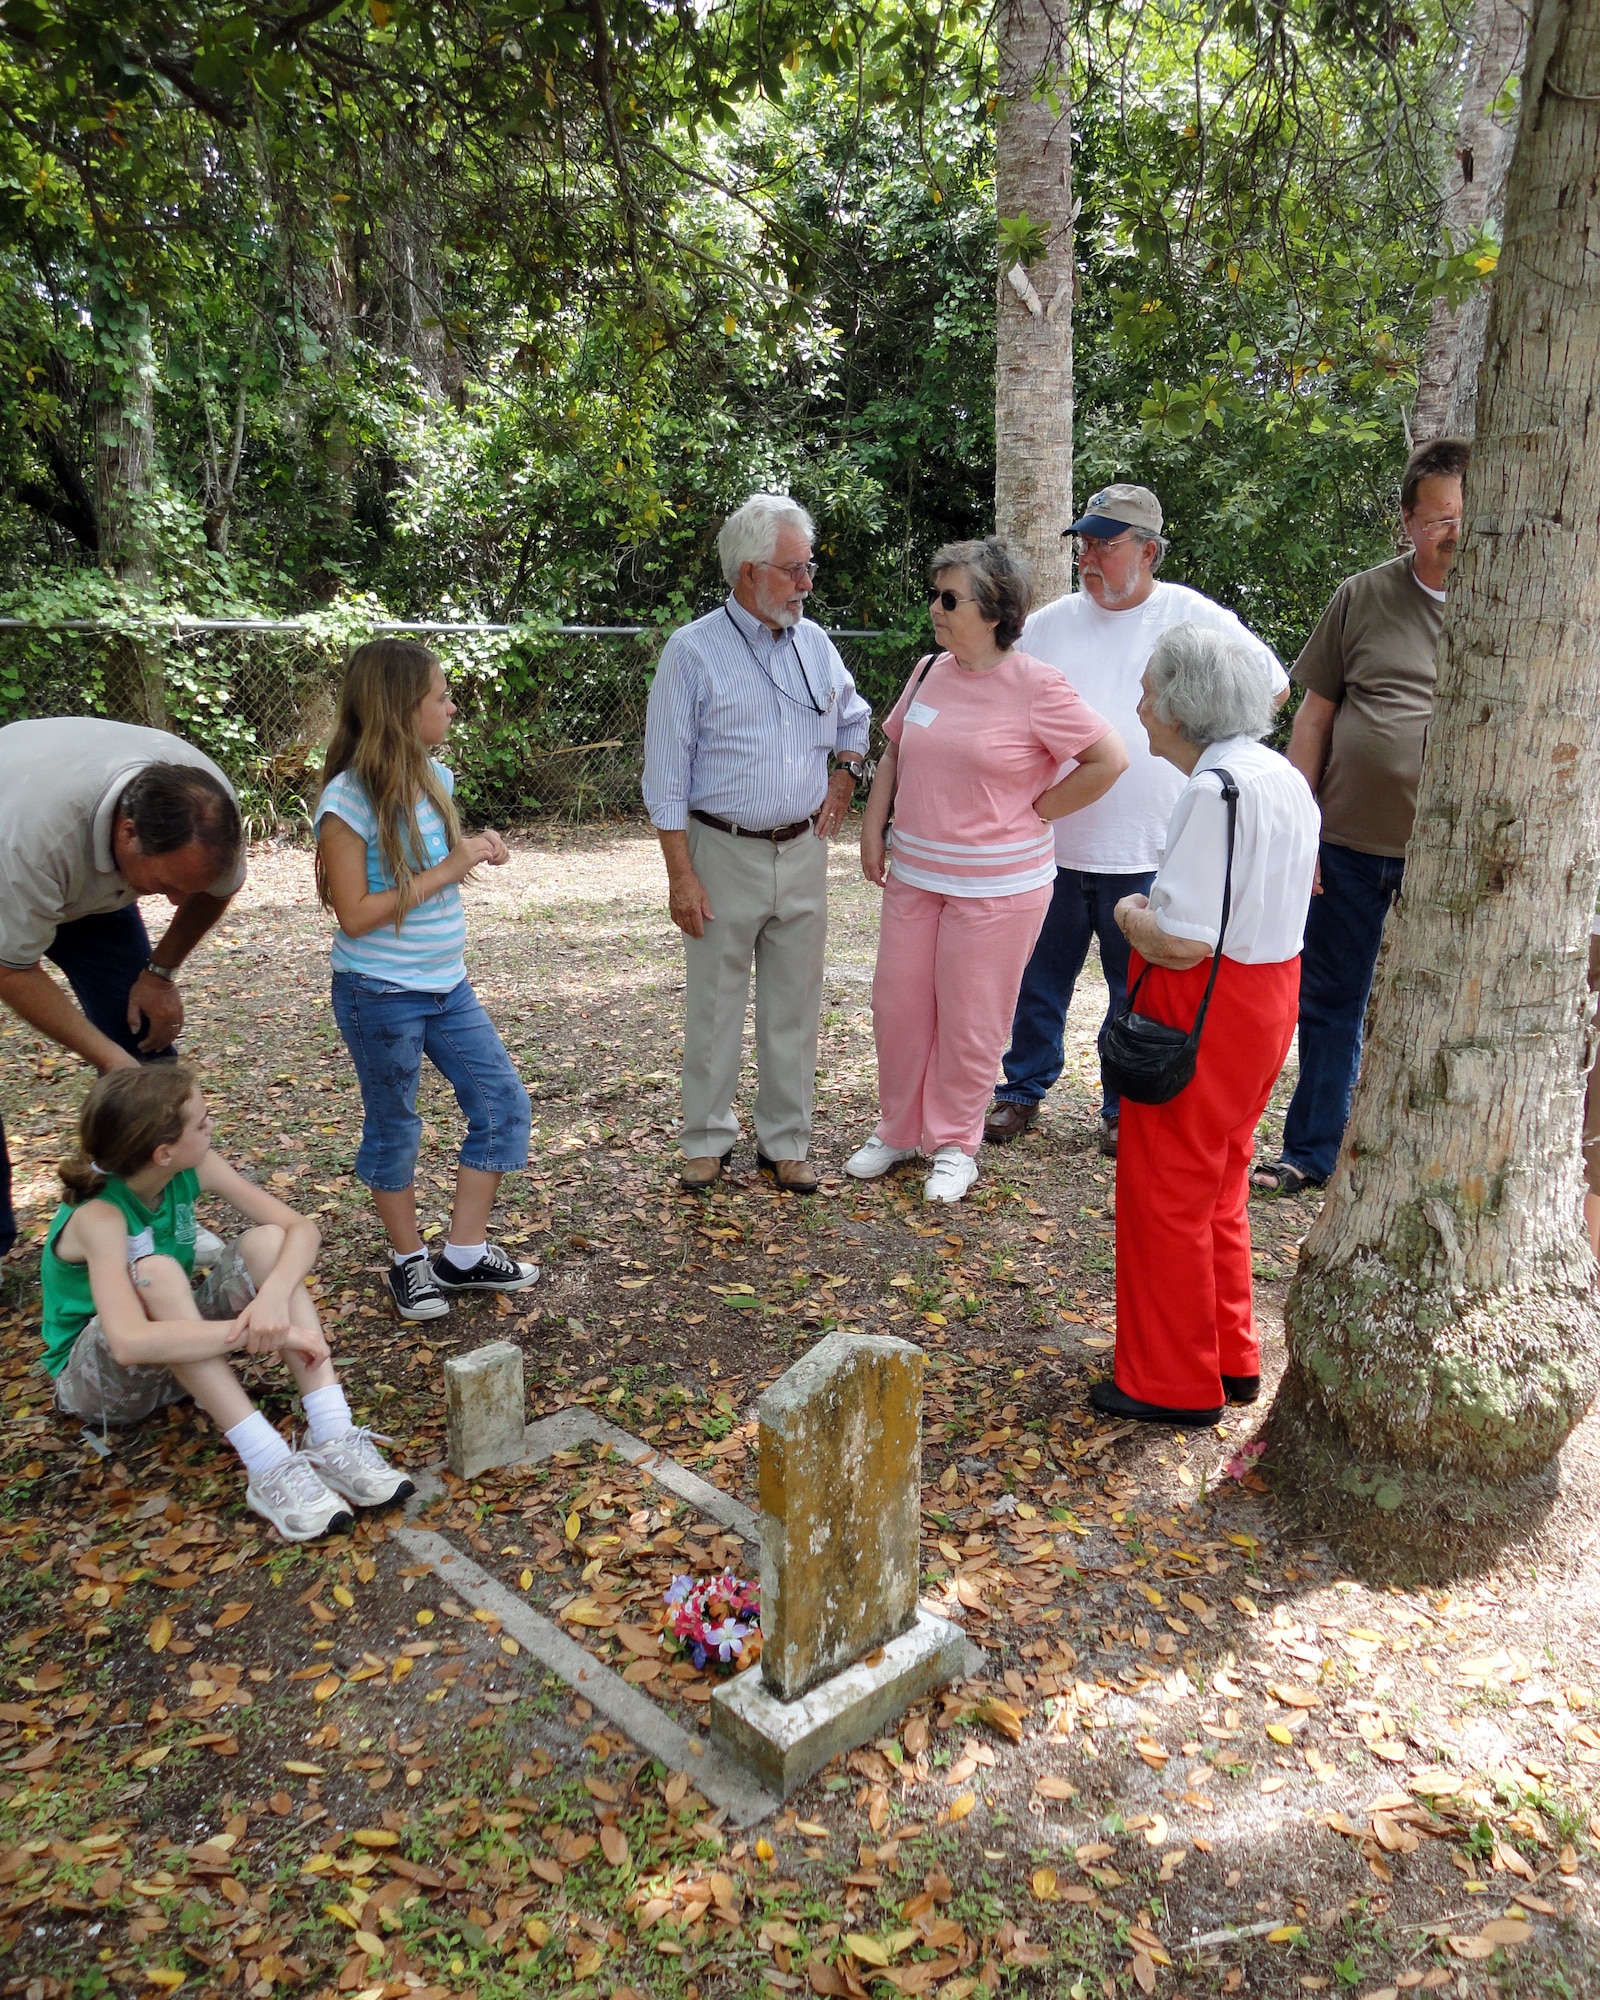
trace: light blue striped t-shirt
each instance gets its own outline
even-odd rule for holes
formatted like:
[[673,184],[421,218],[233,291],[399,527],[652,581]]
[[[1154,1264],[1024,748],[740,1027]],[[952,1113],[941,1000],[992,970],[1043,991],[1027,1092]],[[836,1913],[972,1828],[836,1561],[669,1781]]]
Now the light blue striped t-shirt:
[[[397,934],[391,921],[360,938],[349,938],[341,929],[335,933],[331,961],[333,970],[361,974],[412,990],[446,993],[465,979],[465,921],[459,887],[451,883],[408,911]],[[366,841],[368,892],[376,894],[396,886],[381,857],[376,816],[364,787],[351,770],[339,774],[323,789],[316,811],[316,826],[331,812]],[[442,816],[427,800],[418,799],[416,816],[426,852],[416,865],[419,873],[444,860],[450,849]],[[429,760],[446,793],[453,795],[454,775],[437,760]]]

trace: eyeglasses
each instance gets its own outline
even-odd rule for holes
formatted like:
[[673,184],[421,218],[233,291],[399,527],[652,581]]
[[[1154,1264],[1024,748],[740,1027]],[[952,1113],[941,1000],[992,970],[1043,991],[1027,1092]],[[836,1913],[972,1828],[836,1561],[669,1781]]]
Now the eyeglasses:
[[1461,517],[1439,517],[1424,521],[1414,521],[1411,525],[1413,532],[1433,538],[1449,532],[1460,532],[1462,525]]
[[788,565],[780,565],[770,562],[763,563],[761,566],[772,568],[787,576],[794,584],[814,580],[820,565],[814,560],[805,562]]
[[974,597],[959,597],[952,590],[933,587],[927,593],[930,606],[937,603],[947,612],[953,612],[960,604],[978,602]]
[[1075,553],[1081,556],[1086,553],[1102,554],[1111,550],[1126,548],[1132,545],[1139,539],[1135,531],[1129,530],[1111,538],[1103,538],[1086,534],[1071,534]]

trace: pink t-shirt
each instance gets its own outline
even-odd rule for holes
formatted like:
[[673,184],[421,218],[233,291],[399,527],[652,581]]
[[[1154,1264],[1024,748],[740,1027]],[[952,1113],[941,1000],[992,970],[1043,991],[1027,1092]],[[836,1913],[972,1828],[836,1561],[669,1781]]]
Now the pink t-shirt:
[[1053,829],[1035,813],[1033,801],[1054,783],[1061,768],[1106,734],[1111,725],[1082,700],[1058,669],[1015,650],[986,672],[966,672],[946,653],[936,658],[912,693],[910,682],[883,725],[885,736],[898,746],[898,774],[893,819],[891,870],[906,885],[961,897],[1006,897],[1053,884],[1056,870]]

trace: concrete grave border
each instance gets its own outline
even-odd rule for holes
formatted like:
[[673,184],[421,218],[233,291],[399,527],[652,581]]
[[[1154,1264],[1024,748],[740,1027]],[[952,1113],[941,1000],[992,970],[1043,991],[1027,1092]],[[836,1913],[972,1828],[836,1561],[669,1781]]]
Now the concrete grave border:
[[[474,1608],[491,1612],[540,1667],[555,1673],[641,1748],[673,1771],[687,1772],[695,1788],[716,1807],[726,1809],[728,1825],[749,1827],[777,1812],[781,1802],[721,1750],[688,1731],[640,1689],[594,1657],[553,1620],[507,1589],[444,1535],[414,1525],[417,1515],[445,1491],[435,1467],[413,1473],[417,1490],[404,1507],[406,1525],[392,1531],[392,1538]],[[755,1512],[644,1441],[586,1409],[573,1407],[525,1427],[523,1464],[536,1464],[583,1441],[609,1444],[634,1468],[648,1472],[656,1483],[721,1524],[760,1553]]]

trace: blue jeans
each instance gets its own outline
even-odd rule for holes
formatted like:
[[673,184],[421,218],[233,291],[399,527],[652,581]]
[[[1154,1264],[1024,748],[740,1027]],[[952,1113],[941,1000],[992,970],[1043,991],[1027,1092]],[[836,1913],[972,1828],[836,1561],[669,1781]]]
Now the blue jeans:
[[1321,894],[1311,898],[1302,953],[1299,1011],[1299,1077],[1286,1118],[1281,1160],[1316,1181],[1326,1180],[1335,1165],[1360,1064],[1364,1017],[1386,917],[1402,886],[1404,858],[1369,855],[1325,840],[1320,846]]
[[[60,924],[46,956],[62,970],[87,1020],[110,1040],[142,1061],[173,1059],[171,1048],[151,1057],[140,1050],[137,1044],[148,1028],[144,1022],[137,1031],[129,1029],[126,1017],[129,994],[150,956],[150,941],[137,904]],[[0,1122],[0,1256],[15,1244],[16,1224],[11,1199],[11,1164]]]
[[[1108,1022],[1126,1003],[1130,947],[1114,921],[1114,907],[1126,894],[1148,894],[1155,873],[1103,874],[1058,867],[1051,904],[1022,981],[1014,1017],[1011,1044],[1003,1059],[1004,1085],[995,1092],[996,1101],[1030,1106],[1039,1103],[1058,1079],[1064,1064],[1064,1028],[1076,981],[1086,960],[1091,938],[1098,939],[1101,964],[1109,990]],[[1117,1118],[1120,1100],[1102,1085],[1102,1115]]]
[[451,1083],[469,1127],[460,1155],[461,1166],[497,1174],[527,1165],[531,1115],[529,1098],[492,1023],[466,979],[445,993],[414,991],[365,975],[336,971],[332,979],[332,1009],[356,1069],[366,1115],[354,1169],[360,1181],[377,1192],[396,1192],[412,1186],[423,1126],[415,1107],[424,1055]]

